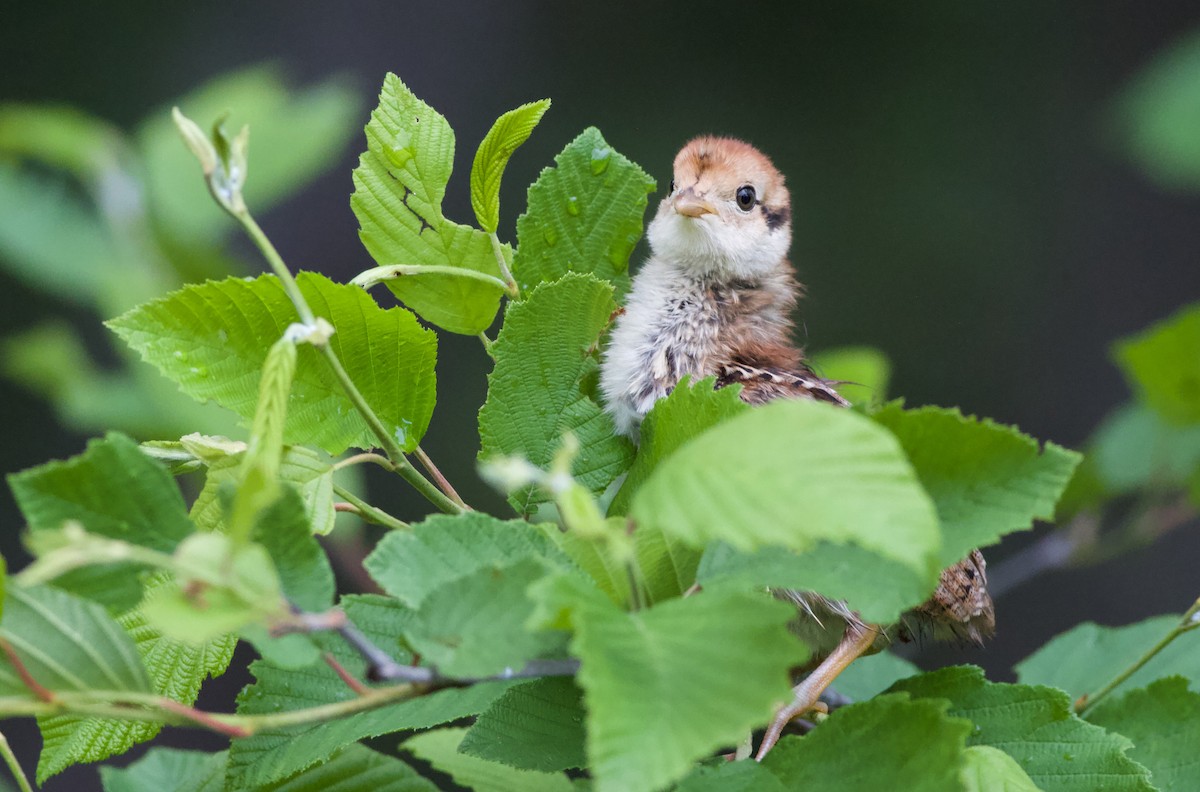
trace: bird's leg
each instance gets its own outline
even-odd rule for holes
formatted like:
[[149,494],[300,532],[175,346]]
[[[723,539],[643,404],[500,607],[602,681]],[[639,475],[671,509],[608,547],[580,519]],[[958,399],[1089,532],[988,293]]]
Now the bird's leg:
[[815,708],[823,692],[845,668],[872,645],[878,633],[878,627],[855,622],[848,623],[843,638],[830,654],[794,689],[794,700],[779,710],[765,733],[755,759],[760,762],[774,746],[779,739],[785,726],[794,718]]

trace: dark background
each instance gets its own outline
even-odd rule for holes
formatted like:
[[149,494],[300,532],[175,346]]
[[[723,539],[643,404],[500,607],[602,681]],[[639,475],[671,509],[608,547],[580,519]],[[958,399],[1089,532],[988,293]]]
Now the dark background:
[[[497,115],[525,101],[551,96],[555,105],[507,171],[500,234],[510,240],[526,186],[579,129],[596,124],[612,144],[666,185],[673,153],[699,132],[739,135],[768,152],[788,178],[795,208],[793,258],[810,293],[801,309],[806,342],[816,350],[859,343],[881,348],[895,364],[892,391],[912,404],[938,403],[1013,423],[1036,436],[1076,447],[1128,392],[1107,351],[1111,341],[1161,318],[1200,294],[1200,196],[1157,187],[1123,156],[1111,133],[1111,100],[1155,53],[1200,24],[1200,8],[1194,2],[946,2],[683,4],[523,2],[337,3],[276,2],[8,4],[0,28],[0,101],[71,103],[129,129],[148,112],[221,72],[267,59],[277,61],[299,85],[343,72],[362,95],[362,124],[388,70],[447,117],[458,135],[457,168],[447,196],[446,216],[470,219],[466,176],[475,146]],[[936,655],[983,664],[996,679],[1047,638],[1086,618],[1115,625],[1186,607],[1192,598],[1197,538],[1179,531],[1147,549],[1107,565],[1049,573],[1005,595],[998,603],[999,636],[984,650]],[[316,268],[342,280],[370,266],[349,207],[350,172],[363,145],[358,136],[327,175],[260,220],[293,269]],[[474,477],[475,413],[485,394],[486,360],[475,339],[442,337],[438,409],[425,446],[470,502],[497,503]],[[1,381],[0,402],[8,426],[0,464],[5,473],[80,450],[85,438],[57,428],[50,407],[11,382]],[[16,332],[63,306],[0,275],[0,336]],[[415,495],[383,480],[372,496],[399,516],[421,513]],[[22,521],[6,491],[0,502],[4,552],[12,559]],[[5,726],[30,768],[36,755],[37,735],[29,723]],[[86,789],[97,783],[92,768],[58,776],[46,789]],[[226,709],[243,677],[232,672],[226,690],[206,694],[203,705]],[[188,732],[174,732],[171,744],[218,743]],[[995,563],[1029,540],[1020,536],[991,553]],[[106,332],[86,313],[77,320]]]

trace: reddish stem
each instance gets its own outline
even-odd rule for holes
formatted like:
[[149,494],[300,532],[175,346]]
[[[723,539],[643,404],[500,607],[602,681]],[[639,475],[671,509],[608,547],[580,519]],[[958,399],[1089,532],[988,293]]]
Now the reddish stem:
[[6,639],[0,638],[0,648],[5,654],[24,685],[40,700],[47,702],[51,702],[55,700],[54,694],[35,680],[14,649]]

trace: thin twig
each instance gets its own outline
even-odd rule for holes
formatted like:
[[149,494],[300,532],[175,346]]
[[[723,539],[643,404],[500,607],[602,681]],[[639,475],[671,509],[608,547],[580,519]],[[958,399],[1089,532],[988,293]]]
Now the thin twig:
[[250,736],[253,732],[245,728],[224,721],[218,716],[196,709],[169,698],[163,697],[160,702],[161,708],[165,710],[176,714],[202,727],[228,736],[232,738],[242,738]]
[[52,692],[37,682],[7,639],[0,638],[0,649],[6,656],[24,685],[38,699],[45,702],[53,702],[56,698]]
[[519,288],[509,269],[503,254],[503,247],[496,233],[492,231],[489,236],[498,266],[499,270],[506,285],[506,289],[511,297],[515,298],[519,297]]
[[370,462],[376,464],[390,472],[395,469],[390,460],[383,456],[372,452],[365,452],[353,455],[337,462],[331,467],[335,471],[340,470],[350,466]]
[[324,652],[322,655],[323,660],[356,695],[362,696],[367,694],[371,690],[356,678],[329,652]]
[[495,354],[492,348],[494,341],[487,336],[486,332],[482,331],[476,335],[481,342],[487,355],[495,361]]
[[414,452],[417,458],[441,490],[452,500],[467,510],[473,510],[465,502],[423,449],[418,445]]
[[368,522],[379,524],[394,530],[406,530],[410,528],[409,524],[389,514],[360,498],[342,485],[334,484],[333,489],[335,493],[349,504],[361,518]]

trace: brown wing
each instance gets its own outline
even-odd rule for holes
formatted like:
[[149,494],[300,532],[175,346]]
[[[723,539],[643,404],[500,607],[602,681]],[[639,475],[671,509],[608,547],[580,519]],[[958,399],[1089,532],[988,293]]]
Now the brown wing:
[[788,369],[770,366],[756,366],[738,363],[730,363],[722,366],[718,377],[717,386],[722,387],[735,383],[742,384],[741,398],[748,403],[758,405],[780,398],[808,398],[844,406],[850,405],[833,387],[835,383],[823,379],[803,365]]

